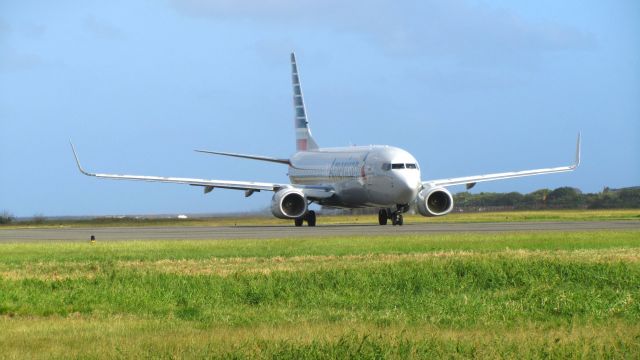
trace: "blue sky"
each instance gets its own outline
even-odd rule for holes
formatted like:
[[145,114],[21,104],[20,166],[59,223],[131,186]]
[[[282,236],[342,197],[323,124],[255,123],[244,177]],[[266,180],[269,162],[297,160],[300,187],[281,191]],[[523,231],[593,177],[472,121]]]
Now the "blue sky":
[[198,148],[286,157],[295,151],[288,54],[296,50],[311,127],[320,146],[388,144],[405,148],[420,161],[424,180],[567,164],[572,161],[577,131],[583,133],[583,163],[578,172],[480,184],[473,191],[529,191],[571,185],[589,192],[640,184],[640,1],[449,1],[175,0],[171,1],[20,1],[0,3],[0,208],[18,216],[183,213],[259,210],[269,205],[271,193],[259,193],[245,200],[242,192],[218,189],[204,196],[200,188],[178,185],[98,180],[78,174],[67,140],[73,139],[85,168],[102,172],[278,182],[287,182],[286,166],[209,156],[192,152]]

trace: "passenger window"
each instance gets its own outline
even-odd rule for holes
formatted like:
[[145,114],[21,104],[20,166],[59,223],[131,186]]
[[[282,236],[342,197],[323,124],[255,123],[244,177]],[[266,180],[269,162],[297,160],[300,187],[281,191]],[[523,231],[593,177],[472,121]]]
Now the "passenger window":
[[402,163],[394,163],[396,164],[392,164],[391,167],[393,169],[404,169],[405,167],[406,166]]

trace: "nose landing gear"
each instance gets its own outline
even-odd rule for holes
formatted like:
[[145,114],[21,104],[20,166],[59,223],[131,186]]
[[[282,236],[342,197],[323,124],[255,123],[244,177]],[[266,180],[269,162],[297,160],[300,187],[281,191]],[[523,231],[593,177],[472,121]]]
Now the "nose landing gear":
[[403,225],[403,216],[401,212],[396,212],[393,214],[392,221],[392,225],[396,225],[401,226]]
[[406,206],[402,205],[398,205],[398,209],[395,211],[391,211],[391,209],[380,209],[378,215],[379,225],[386,225],[388,220],[388,219],[392,219],[391,220],[392,225],[396,226],[396,225],[400,226],[403,225],[403,212],[406,211]]

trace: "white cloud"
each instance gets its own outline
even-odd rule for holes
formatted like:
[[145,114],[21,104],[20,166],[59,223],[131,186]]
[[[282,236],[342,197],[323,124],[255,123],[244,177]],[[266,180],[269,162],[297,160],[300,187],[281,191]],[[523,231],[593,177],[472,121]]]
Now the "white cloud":
[[0,70],[7,70],[11,71],[20,70],[27,70],[35,68],[41,66],[45,63],[41,56],[31,53],[25,53],[19,52],[12,48],[4,48],[4,55],[0,59]]
[[121,30],[115,26],[109,23],[99,19],[94,16],[88,16],[84,22],[84,28],[89,32],[95,36],[102,39],[120,39],[124,36]]
[[3,44],[8,35],[11,31],[11,27],[2,19],[0,19],[0,46]]
[[514,57],[521,58],[537,53],[589,49],[595,45],[595,39],[593,35],[565,25],[549,22],[538,22],[527,19],[511,11],[498,9],[485,4],[474,5],[464,0],[449,0],[398,2],[387,0],[355,1],[317,0],[172,0],[171,4],[181,13],[188,16],[211,18],[217,21],[237,21],[242,20],[294,31],[301,29],[314,29],[344,32],[360,35],[380,47],[386,52],[398,55],[454,56],[462,59],[472,57],[480,61],[501,61]]
[[43,38],[45,34],[47,29],[44,25],[38,24],[28,24],[30,25],[26,25],[21,28],[21,32],[23,35],[32,39],[39,39]]

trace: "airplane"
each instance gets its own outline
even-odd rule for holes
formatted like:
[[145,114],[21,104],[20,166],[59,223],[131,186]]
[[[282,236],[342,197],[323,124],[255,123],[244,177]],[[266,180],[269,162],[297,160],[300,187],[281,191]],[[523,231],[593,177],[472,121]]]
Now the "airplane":
[[419,163],[410,153],[398,147],[379,145],[321,148],[312,135],[305,106],[295,54],[290,54],[291,63],[296,144],[296,152],[288,158],[281,158],[206,150],[194,150],[203,153],[277,163],[288,166],[289,183],[277,183],[199,179],[189,178],[91,173],[81,166],[73,142],[71,146],[77,166],[82,174],[99,178],[185,184],[203,187],[205,195],[216,188],[243,190],[246,198],[259,191],[272,191],[271,212],[276,218],[293,220],[295,226],[301,226],[306,222],[308,226],[316,226],[316,213],[308,208],[311,203],[334,208],[378,208],[378,223],[385,226],[390,219],[393,225],[403,225],[403,215],[414,204],[421,215],[429,217],[446,215],[453,210],[453,198],[447,187],[457,185],[464,185],[469,189],[481,182],[572,171],[580,165],[580,134],[578,134],[574,164],[565,166],[442,179],[422,180]]

